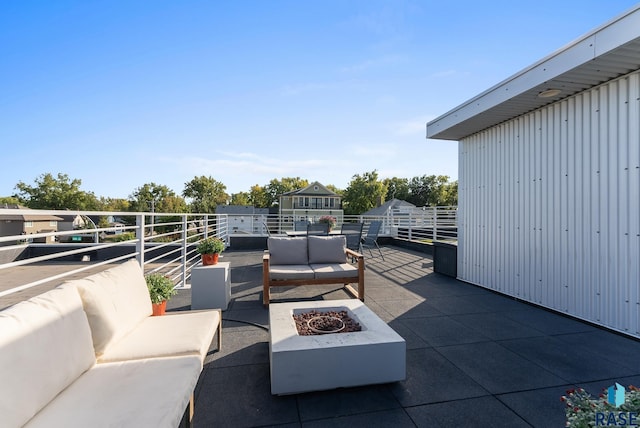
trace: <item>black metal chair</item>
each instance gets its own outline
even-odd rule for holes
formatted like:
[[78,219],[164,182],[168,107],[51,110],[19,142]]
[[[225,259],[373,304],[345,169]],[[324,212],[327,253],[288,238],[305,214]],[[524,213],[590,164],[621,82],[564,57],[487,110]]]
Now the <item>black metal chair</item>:
[[361,243],[362,248],[367,248],[371,256],[372,256],[371,248],[377,248],[382,259],[384,262],[384,258],[380,248],[377,242],[377,239],[382,225],[382,221],[372,221],[370,224],[366,235],[363,239]]
[[362,253],[361,241],[362,239],[363,223],[343,223],[341,227],[341,234],[346,237],[346,247],[352,250],[357,252]]
[[297,221],[294,221],[294,231],[306,231],[309,224],[310,224],[309,221],[305,220],[301,220]]
[[316,235],[323,236],[327,236],[329,233],[329,224],[327,223],[312,223],[307,226],[307,236]]

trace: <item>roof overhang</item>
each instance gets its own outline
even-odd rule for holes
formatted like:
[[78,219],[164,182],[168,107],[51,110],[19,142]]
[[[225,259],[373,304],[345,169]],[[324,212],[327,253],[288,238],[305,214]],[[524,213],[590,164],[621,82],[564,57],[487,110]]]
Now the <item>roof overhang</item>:
[[[582,37],[520,72],[437,118],[427,124],[427,138],[450,140],[459,140],[473,134],[603,83],[636,70],[640,69],[640,4],[631,10]],[[551,97],[542,98],[538,94],[551,89],[557,89],[561,92]]]

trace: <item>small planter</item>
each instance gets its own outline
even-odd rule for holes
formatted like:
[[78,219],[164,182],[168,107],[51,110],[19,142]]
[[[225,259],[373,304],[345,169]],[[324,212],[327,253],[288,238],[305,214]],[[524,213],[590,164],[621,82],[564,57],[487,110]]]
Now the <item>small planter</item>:
[[146,281],[153,310],[152,314],[155,316],[164,315],[166,308],[166,304],[167,300],[177,293],[173,281],[168,276],[158,273],[153,273],[145,276]]
[[211,237],[202,240],[197,243],[196,251],[201,254],[202,264],[205,266],[214,265],[218,263],[219,254],[225,250],[226,245],[224,241],[216,237]]
[[202,260],[202,264],[206,266],[213,265],[217,264],[219,259],[219,253],[214,253],[210,254],[202,254],[201,256]]
[[159,303],[152,303],[152,309],[153,311],[152,316],[161,316],[165,314],[167,301],[166,300]]

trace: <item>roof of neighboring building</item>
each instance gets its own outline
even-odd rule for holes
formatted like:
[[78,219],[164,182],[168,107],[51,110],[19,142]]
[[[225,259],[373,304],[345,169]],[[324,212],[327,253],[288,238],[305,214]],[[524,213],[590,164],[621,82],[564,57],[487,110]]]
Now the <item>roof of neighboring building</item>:
[[339,196],[338,194],[328,189],[323,185],[316,181],[304,188],[299,189],[283,193],[283,194],[279,196],[316,196],[320,195],[325,196]]
[[[640,69],[640,4],[627,12],[578,39],[529,67],[437,118],[427,124],[427,138],[451,140],[458,140],[557,101],[634,71]],[[560,93],[547,97],[539,97],[544,91],[559,89]]]
[[[41,215],[19,214],[4,214],[0,211],[0,220],[15,221],[61,221],[64,219],[58,216],[52,215]],[[0,206],[0,210],[4,209],[12,209],[29,210],[29,208],[20,205],[14,204],[5,204],[2,206]]]
[[415,205],[403,200],[393,199],[386,202],[380,206],[372,209],[362,214],[362,215],[373,216],[379,216],[386,215],[390,209],[391,210],[406,208],[415,208]]
[[218,205],[216,208],[216,214],[227,214],[242,215],[265,214],[269,214],[269,208],[255,208],[254,206],[238,205]]

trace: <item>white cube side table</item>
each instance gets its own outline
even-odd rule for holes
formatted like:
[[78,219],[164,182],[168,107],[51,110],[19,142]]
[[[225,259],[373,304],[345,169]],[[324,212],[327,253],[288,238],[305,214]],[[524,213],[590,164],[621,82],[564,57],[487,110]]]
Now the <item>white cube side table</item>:
[[214,265],[194,267],[191,272],[191,309],[219,309],[226,310],[231,298],[230,262],[220,262]]

